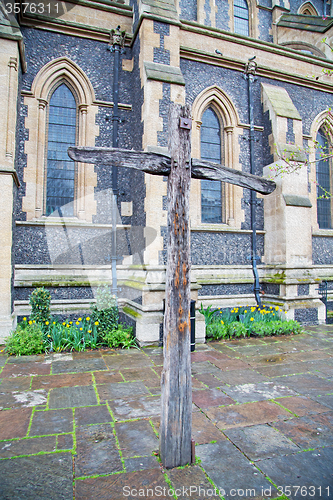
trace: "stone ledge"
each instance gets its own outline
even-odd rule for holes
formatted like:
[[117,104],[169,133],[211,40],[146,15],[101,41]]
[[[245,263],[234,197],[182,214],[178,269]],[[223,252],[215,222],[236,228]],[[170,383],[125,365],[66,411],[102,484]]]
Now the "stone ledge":
[[151,62],[145,62],[144,64],[146,75],[148,80],[153,80],[185,86],[185,81],[180,68]]

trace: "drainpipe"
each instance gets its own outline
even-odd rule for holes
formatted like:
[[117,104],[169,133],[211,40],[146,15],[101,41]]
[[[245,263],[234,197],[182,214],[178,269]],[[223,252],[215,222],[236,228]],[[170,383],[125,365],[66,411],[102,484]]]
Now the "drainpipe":
[[[254,129],[253,96],[252,86],[256,78],[255,76],[257,65],[254,60],[255,56],[248,60],[247,64],[246,64],[244,76],[248,83],[248,108],[250,127],[249,139],[250,145],[250,164],[251,174],[255,174],[254,140],[255,142]],[[257,199],[255,191],[251,190],[250,193],[251,219],[251,228],[252,232],[251,237],[251,258],[254,281],[254,286],[253,288],[256,301],[258,306],[261,307],[260,288],[259,278],[257,266],[257,255],[256,220],[256,215]]]
[[[121,50],[124,45],[125,39],[125,31],[120,32],[120,26],[118,26],[116,30],[111,30],[110,41],[111,48],[110,49],[114,54],[113,90],[113,115],[112,119],[113,123],[112,148],[118,148],[118,127],[120,119],[118,106],[119,100],[119,67]],[[116,267],[117,263],[117,247],[116,243],[117,215],[118,178],[118,169],[116,166],[112,166],[112,220],[111,243],[111,259],[112,281],[112,293],[117,299],[118,295],[117,280],[117,271]]]

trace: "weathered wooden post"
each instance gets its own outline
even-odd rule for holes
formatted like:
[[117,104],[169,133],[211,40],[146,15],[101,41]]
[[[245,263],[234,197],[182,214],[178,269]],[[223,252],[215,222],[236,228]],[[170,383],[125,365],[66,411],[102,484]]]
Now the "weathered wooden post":
[[190,345],[190,238],[189,215],[189,199],[191,176],[190,153],[190,143],[191,126],[190,107],[171,104],[169,112],[169,152],[171,159],[171,169],[168,179],[167,260],[165,310],[164,321],[164,362],[161,380],[161,391],[160,454],[162,462],[167,469],[191,462],[192,395]]
[[190,107],[171,104],[169,116],[169,156],[155,153],[127,150],[116,148],[72,147],[67,150],[70,158],[76,161],[98,164],[102,163],[119,167],[132,168],[154,175],[168,176],[168,254],[166,281],[166,302],[164,324],[164,363],[162,375],[161,419],[160,432],[160,453],[163,465],[168,468],[179,466],[191,462],[192,395],[191,384],[190,349],[190,238],[189,215],[190,178],[217,180],[230,183],[266,194],[272,193],[276,186],[274,182],[255,175],[249,174],[207,161],[190,159],[190,134],[191,130]]

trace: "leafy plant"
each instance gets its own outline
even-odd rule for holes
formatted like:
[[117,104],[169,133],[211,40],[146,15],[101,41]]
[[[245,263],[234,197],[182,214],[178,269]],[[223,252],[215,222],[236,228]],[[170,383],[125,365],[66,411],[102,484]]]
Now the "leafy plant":
[[91,313],[92,319],[94,323],[98,322],[97,329],[98,335],[103,336],[107,332],[111,331],[116,328],[119,322],[119,312],[115,296],[112,296],[111,292],[108,286],[98,287],[96,294],[96,305],[91,305]]
[[245,337],[248,335],[249,335],[246,327],[243,323],[239,322],[232,322],[228,327],[228,334],[230,338],[233,337],[237,338],[241,337]]
[[50,310],[51,296],[50,292],[43,287],[35,289],[31,294],[29,302],[32,308],[30,319],[38,323],[44,327],[45,323],[50,321]]
[[13,333],[7,338],[5,342],[6,346],[5,349],[8,354],[21,356],[22,355],[26,355],[39,354],[44,352],[44,347],[43,332],[40,326],[30,320],[29,322],[23,322],[23,325],[19,324]]
[[133,331],[132,327],[127,327],[120,323],[117,327],[112,330],[107,331],[104,336],[103,339],[107,344],[109,348],[115,348],[119,347],[126,348],[136,347],[136,341],[133,335],[132,331]]
[[207,327],[209,325],[213,322],[215,314],[216,314],[218,310],[216,309],[212,309],[212,306],[207,307],[207,309],[205,309],[204,310],[203,305],[201,302],[201,308],[200,306],[199,312],[204,315],[205,319],[205,323]]

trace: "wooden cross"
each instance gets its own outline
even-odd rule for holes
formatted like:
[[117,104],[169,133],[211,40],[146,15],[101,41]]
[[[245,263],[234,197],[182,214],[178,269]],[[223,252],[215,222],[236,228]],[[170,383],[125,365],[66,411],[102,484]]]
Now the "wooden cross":
[[190,106],[171,104],[169,114],[169,156],[156,153],[142,152],[112,148],[70,147],[68,153],[73,160],[81,162],[109,164],[118,167],[134,168],[150,174],[168,176],[168,216],[166,293],[164,323],[164,362],[161,380],[161,389],[160,457],[165,468],[181,466],[191,462],[192,397],[190,345],[190,240],[189,207],[190,178],[217,180],[233,184],[265,194],[271,193],[276,187],[274,182],[263,178],[231,169],[224,166],[206,161],[191,159],[191,113]]

